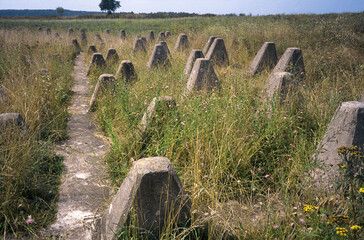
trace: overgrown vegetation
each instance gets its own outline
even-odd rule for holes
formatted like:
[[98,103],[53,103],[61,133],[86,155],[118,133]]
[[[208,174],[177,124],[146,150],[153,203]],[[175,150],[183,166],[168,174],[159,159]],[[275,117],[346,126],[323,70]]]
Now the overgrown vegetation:
[[14,126],[1,127],[0,134],[0,234],[6,238],[6,232],[18,233],[22,231],[32,234],[34,229],[45,226],[55,219],[55,203],[58,192],[59,178],[63,167],[62,158],[54,153],[52,143],[67,138],[66,128],[68,115],[67,109],[72,81],[71,73],[73,69],[73,58],[72,51],[68,46],[68,41],[54,39],[49,36],[25,29],[17,31],[0,29],[0,85],[4,93],[3,101],[0,106],[0,113],[20,113],[26,122],[26,128],[22,130]]
[[[331,215],[348,215],[348,226],[363,226],[363,213],[358,212],[354,220],[349,201],[342,195],[327,196],[307,186],[308,172],[316,168],[310,160],[339,102],[357,100],[364,87],[364,13],[352,14],[304,15],[283,15],[259,17],[228,17],[139,20],[72,20],[46,22],[40,21],[7,21],[1,23],[8,27],[21,25],[36,30],[35,26],[49,26],[56,31],[65,33],[68,26],[77,29],[86,28],[89,44],[94,42],[93,35],[109,28],[112,34],[104,36],[106,48],[100,50],[104,56],[109,47],[115,48],[122,59],[130,59],[133,63],[140,79],[131,86],[120,80],[114,96],[106,95],[98,102],[95,115],[101,128],[113,143],[106,160],[113,185],[118,188],[133,162],[143,157],[164,156],[170,159],[176,168],[192,201],[192,225],[180,234],[168,228],[162,235],[163,239],[178,238],[191,234],[198,238],[206,237],[210,239],[324,239],[345,237],[336,233],[336,228],[323,228],[322,221],[329,217],[317,211],[305,211],[304,205],[311,205],[312,209],[325,203]],[[155,44],[151,44],[146,55],[131,55],[133,39],[138,34],[144,36],[150,28],[156,33],[169,30],[173,35],[166,41],[172,51],[179,33],[186,33],[190,41],[190,49],[202,49],[210,35],[224,38],[231,64],[225,68],[214,68],[222,85],[221,91],[203,92],[183,97],[186,81],[181,74],[190,52],[173,54],[170,68],[164,69],[148,70],[146,65]],[[270,109],[262,94],[262,90],[270,69],[252,78],[244,73],[264,41],[275,41],[279,58],[288,47],[298,47],[302,49],[306,72],[305,82],[300,92],[301,98],[291,96],[285,101]],[[164,115],[162,122],[156,118],[147,137],[141,138],[138,133],[139,123],[144,112],[152,99],[159,96],[173,96],[178,106]],[[121,28],[126,30],[128,40],[123,42],[116,35]],[[116,73],[117,63],[108,67],[103,73]],[[92,72],[90,81],[95,83],[101,72]],[[362,237],[359,229],[355,236]],[[208,229],[204,236],[201,229]]]

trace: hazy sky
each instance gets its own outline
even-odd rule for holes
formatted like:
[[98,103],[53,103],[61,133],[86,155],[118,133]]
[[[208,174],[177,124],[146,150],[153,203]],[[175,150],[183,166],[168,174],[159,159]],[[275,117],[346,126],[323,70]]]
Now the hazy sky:
[[[287,13],[285,14],[296,13],[330,13],[353,12],[359,12],[364,11],[364,0],[175,0],[121,0],[121,7],[116,11],[128,12],[132,11],[136,13],[145,12],[171,11],[176,12],[214,13],[219,14],[232,13],[259,14],[261,15],[268,14]],[[99,11],[99,4],[102,0],[0,0],[0,9],[54,9],[59,6],[66,9],[92,11]]]

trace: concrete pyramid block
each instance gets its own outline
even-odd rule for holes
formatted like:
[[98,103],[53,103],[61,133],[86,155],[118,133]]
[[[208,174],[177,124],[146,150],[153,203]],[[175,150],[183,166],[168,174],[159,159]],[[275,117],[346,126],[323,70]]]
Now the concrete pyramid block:
[[203,89],[205,89],[209,91],[213,89],[214,88],[219,88],[219,82],[212,65],[209,59],[204,58],[200,58],[196,60],[187,83],[187,94],[193,91],[199,91]]
[[101,68],[106,67],[106,63],[101,53],[94,53],[92,57],[88,68],[87,74],[88,76],[92,68],[96,67],[97,68]]
[[119,60],[119,57],[115,49],[113,48],[109,48],[106,56],[105,61],[108,63],[114,63]]
[[0,130],[3,131],[7,128],[11,128],[18,127],[24,130],[26,126],[25,122],[21,115],[18,113],[2,113],[4,114],[0,114]]
[[273,70],[273,73],[280,72],[288,72],[294,75],[294,77],[298,77],[301,79],[305,78],[304,77],[305,71],[302,53],[301,49],[297,48],[288,48],[280,59],[279,61]]
[[171,54],[167,44],[165,41],[162,41],[158,44],[161,44],[166,52],[169,58],[170,56],[171,58]]
[[146,53],[147,52],[146,49],[145,43],[142,39],[142,38],[137,36],[134,41],[134,46],[132,52],[132,54],[142,53]]
[[165,33],[164,32],[160,32],[158,35],[157,40],[157,42],[165,41],[166,39]]
[[51,30],[48,26],[45,30],[45,31],[47,35],[51,35]]
[[92,97],[91,96],[89,111],[93,111],[96,105],[97,98],[100,92],[104,89],[108,89],[113,88],[111,89],[113,92],[115,84],[116,83],[114,75],[110,74],[103,74],[99,76],[99,79],[95,87]]
[[85,32],[84,31],[80,31],[79,33],[79,37],[80,41],[83,46],[87,44],[87,37]]
[[74,32],[72,28],[68,28],[67,35],[69,36],[73,35]]
[[[173,166],[167,158],[161,157],[154,157],[141,159],[133,163],[133,166],[128,175],[123,182],[116,195],[106,211],[105,212],[100,225],[101,236],[95,239],[112,240],[117,239],[116,233],[124,229],[128,229],[131,223],[135,228],[140,230],[137,237],[139,239],[160,239],[160,234],[165,225],[175,223],[176,227],[183,227],[187,226],[190,219],[190,205],[189,201],[184,193],[180,180]],[[127,220],[133,219],[133,223]]]
[[287,96],[289,91],[296,86],[297,86],[297,81],[294,79],[292,74],[287,72],[278,72],[270,75],[268,79],[268,83],[266,86],[266,92],[268,99],[274,99],[272,98],[277,97],[281,100],[285,100]]
[[167,38],[171,36],[171,33],[168,31],[165,32],[165,37]]
[[137,80],[137,74],[135,70],[134,66],[132,62],[128,60],[123,60],[125,61],[122,61],[115,75],[116,77],[121,76],[122,79],[125,79],[126,82],[131,83]]
[[[144,114],[140,123],[140,129],[143,134],[147,129],[148,129],[149,125],[153,118],[156,114],[163,114],[163,111],[164,113],[166,109],[168,109],[173,106],[173,107],[177,106],[175,101],[172,97],[168,96],[163,96],[165,97],[154,97],[150,104],[149,105],[146,112]],[[161,112],[157,113],[158,109],[162,109],[162,113]]]
[[247,74],[251,75],[255,75],[261,71],[265,68],[273,68],[277,63],[277,55],[276,50],[275,43],[271,42],[265,42],[261,48],[256,55],[248,69]]
[[75,38],[71,40],[71,44],[73,48],[75,53],[78,54],[81,52],[81,48],[76,38]]
[[208,53],[210,47],[214,41],[217,37],[215,36],[210,36],[203,49],[203,53],[206,54],[207,54],[207,51]]
[[364,102],[364,90],[361,94],[359,101],[362,102]]
[[109,29],[105,29],[104,32],[104,36],[109,35],[110,35],[110,30]]
[[189,57],[184,69],[184,75],[187,79],[188,78],[191,72],[193,67],[196,60],[196,59],[200,58],[204,58],[204,55],[202,51],[200,50],[192,50]]
[[189,48],[189,44],[188,37],[186,34],[182,33],[178,36],[178,38],[175,44],[174,51],[175,52],[180,51],[184,51],[188,49]]
[[126,40],[126,34],[125,29],[124,31],[123,29],[119,31],[119,38],[122,40]]
[[4,103],[5,99],[5,94],[1,86],[0,87],[0,104]]
[[225,41],[221,38],[216,38],[210,47],[208,53],[206,54],[206,58],[210,60],[211,60],[212,63],[217,66],[225,66],[229,65],[229,60],[226,48],[224,42]]
[[149,42],[153,42],[155,40],[154,33],[152,30],[149,30],[147,34],[147,39]]
[[94,53],[97,53],[97,50],[95,45],[90,45],[88,49],[87,54],[90,55]]
[[147,67],[150,69],[154,67],[162,67],[170,65],[167,52],[166,52],[164,47],[160,44],[156,44],[154,49],[148,62]]
[[103,42],[103,40],[100,35],[100,33],[99,35],[98,33],[94,35],[94,40],[99,42]]
[[[316,151],[312,158],[323,165],[323,171],[314,174],[313,178],[316,186],[330,192],[329,185],[335,183],[339,174],[339,168],[338,164],[340,164],[342,160],[338,153],[338,149],[343,146],[348,147],[354,146],[363,147],[364,141],[364,103],[355,101],[343,102],[337,109],[328,127],[322,140],[318,146]],[[353,162],[353,167],[359,163]]]

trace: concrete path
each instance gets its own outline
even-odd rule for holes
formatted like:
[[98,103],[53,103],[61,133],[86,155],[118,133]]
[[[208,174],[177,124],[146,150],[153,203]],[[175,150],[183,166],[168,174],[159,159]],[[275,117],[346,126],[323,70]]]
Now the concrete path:
[[108,197],[109,193],[104,166],[102,158],[109,148],[108,143],[101,137],[101,133],[97,133],[96,128],[92,120],[92,116],[87,112],[89,106],[90,90],[86,75],[87,68],[84,62],[84,53],[77,55],[74,71],[74,75],[75,83],[73,89],[74,94],[72,101],[72,105],[68,108],[70,115],[68,126],[69,139],[61,143],[57,147],[57,154],[64,156],[64,164],[65,168],[62,174],[58,206],[57,219],[46,231],[52,238],[63,239],[91,239],[92,227],[95,217],[104,209],[102,205]]

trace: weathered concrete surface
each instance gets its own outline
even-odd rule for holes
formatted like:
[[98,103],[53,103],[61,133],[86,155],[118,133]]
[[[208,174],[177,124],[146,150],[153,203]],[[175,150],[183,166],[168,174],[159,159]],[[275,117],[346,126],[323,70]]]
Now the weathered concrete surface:
[[92,54],[97,53],[97,50],[95,45],[90,45],[87,52],[88,55],[94,55]]
[[113,48],[109,48],[105,59],[106,63],[114,63],[118,61],[119,59],[119,57],[116,50]]
[[152,30],[149,30],[147,34],[147,39],[149,42],[153,42],[155,40],[154,33]]
[[256,55],[248,69],[247,74],[251,75],[255,75],[261,71],[265,68],[270,68],[274,67],[277,63],[277,55],[276,50],[275,43],[271,42],[265,42],[261,48]]
[[295,78],[298,77],[303,80],[305,74],[305,70],[304,65],[302,53],[301,49],[297,48],[287,48],[287,49],[273,70],[273,73],[280,72],[287,72],[292,73]]
[[73,35],[74,32],[72,28],[68,28],[68,32],[67,30],[68,37],[69,36]]
[[220,87],[217,76],[216,75],[212,65],[209,59],[204,58],[200,58],[196,60],[187,83],[187,94],[193,91],[199,91],[203,89],[210,90],[214,88],[218,88]]
[[161,44],[157,44],[154,49],[148,62],[147,66],[149,69],[155,67],[160,67],[167,66],[170,64],[167,53],[165,50],[165,49]]
[[196,60],[196,59],[200,58],[204,58],[204,55],[202,51],[200,50],[192,50],[189,57],[184,69],[184,75],[187,79],[188,78],[191,72],[193,67]]
[[160,32],[158,35],[156,43],[157,42],[165,41],[166,39],[166,37],[164,32]]
[[146,53],[147,52],[145,44],[141,37],[139,37],[137,36],[134,41],[134,46],[132,52],[132,54],[142,53]]
[[[176,106],[176,102],[175,101],[172,97],[168,96],[163,96],[165,97],[154,97],[148,107],[146,112],[144,114],[140,123],[140,129],[142,133],[146,131],[149,126],[149,124],[152,120],[154,116],[156,113],[157,109],[165,107],[165,109],[167,109],[171,107],[175,107]],[[160,113],[158,114],[162,114],[164,113]]]
[[113,88],[116,81],[114,75],[110,74],[103,74],[99,76],[99,79],[96,85],[90,101],[89,108],[89,112],[93,111],[96,104],[97,98],[102,89],[108,89],[114,91],[112,88]]
[[217,37],[215,36],[210,36],[203,49],[203,53],[206,54],[207,54],[207,51],[208,53],[210,47],[214,41]]
[[335,181],[339,175],[339,167],[338,165],[342,160],[337,152],[338,148],[342,146],[350,147],[351,146],[362,146],[364,143],[364,103],[355,101],[343,102],[337,109],[328,127],[322,140],[318,146],[315,154],[314,154],[312,159],[323,165],[323,170],[313,175],[313,181],[315,186],[326,191],[330,191],[330,185],[335,183]]
[[100,33],[99,35],[98,33],[94,35],[94,40],[96,41],[103,42],[103,40],[100,35]]
[[187,50],[189,48],[189,44],[188,37],[186,34],[182,33],[178,36],[176,43],[175,42],[174,52],[183,51]]
[[171,54],[167,44],[165,41],[162,41],[158,44],[161,44],[163,47],[169,58],[171,58]]
[[167,38],[171,36],[171,33],[168,31],[165,32],[165,37]]
[[74,95],[69,110],[70,116],[68,124],[68,129],[69,139],[60,143],[57,148],[57,154],[65,156],[64,163],[65,168],[62,173],[60,191],[58,205],[57,220],[45,231],[49,234],[53,235],[53,239],[65,239],[70,240],[91,239],[92,233],[92,227],[94,218],[104,211],[102,205],[109,196],[109,189],[107,188],[106,173],[103,165],[102,156],[108,151],[108,143],[98,136],[92,117],[88,113],[89,86],[87,82],[86,73],[86,67],[84,64],[84,54],[82,53],[76,57],[76,64],[74,71],[75,84],[73,87]]
[[93,70],[91,69],[95,67],[97,68],[101,68],[106,67],[106,63],[101,53],[94,53],[92,57],[86,74],[89,75],[91,70]]
[[83,44],[83,46],[87,45],[87,37],[85,31],[86,30],[82,31],[83,30],[82,28],[79,32],[79,38],[82,46]]
[[76,38],[75,38],[71,40],[71,45],[73,46],[74,50],[75,53],[78,54],[81,52],[81,48]]
[[119,33],[119,38],[122,40],[126,40],[126,34],[125,30],[120,30]]
[[48,26],[45,30],[45,31],[47,35],[51,35],[51,30]]
[[122,61],[115,75],[116,77],[121,76],[122,79],[125,79],[126,82],[131,83],[137,80],[138,77],[133,64],[132,62],[128,60],[123,60],[125,61]]
[[115,233],[128,227],[127,218],[132,214],[131,218],[134,219],[133,225],[139,230],[139,234],[140,239],[159,239],[160,233],[165,225],[175,224],[180,227],[185,227],[190,218],[190,203],[183,191],[181,183],[178,176],[175,171],[173,166],[167,158],[161,157],[154,157],[150,158],[145,158],[134,162],[133,166],[120,188],[109,207],[105,212],[101,224],[101,237],[95,237],[95,239],[109,240],[116,239]]
[[26,126],[26,124],[24,120],[20,114],[18,113],[2,113],[4,114],[0,114],[0,131],[4,131],[1,129],[6,128],[19,127],[23,130]]
[[287,72],[278,72],[270,75],[268,79],[268,83],[266,87],[266,94],[268,99],[274,99],[272,98],[277,97],[281,100],[282,100],[286,99],[288,92],[297,85],[297,83],[294,79],[292,74]]
[[221,38],[216,38],[213,42],[209,49],[209,50],[206,55],[206,58],[210,60],[214,65],[219,66],[225,66],[229,65],[229,60],[226,48],[224,42],[225,41]]

